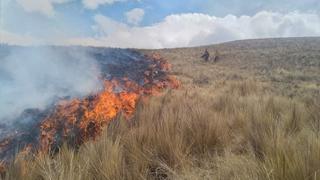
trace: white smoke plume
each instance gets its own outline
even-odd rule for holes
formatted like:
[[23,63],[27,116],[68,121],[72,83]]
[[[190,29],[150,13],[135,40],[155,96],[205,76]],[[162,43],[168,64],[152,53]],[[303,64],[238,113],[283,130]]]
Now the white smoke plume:
[[34,47],[24,48],[10,47],[7,55],[0,56],[0,122],[4,123],[17,116],[27,108],[37,108],[42,109],[51,104],[58,98],[71,97],[80,97],[98,91],[100,87],[99,74],[99,69],[94,59],[90,57],[87,53],[74,50],[74,51],[59,49],[52,47]]

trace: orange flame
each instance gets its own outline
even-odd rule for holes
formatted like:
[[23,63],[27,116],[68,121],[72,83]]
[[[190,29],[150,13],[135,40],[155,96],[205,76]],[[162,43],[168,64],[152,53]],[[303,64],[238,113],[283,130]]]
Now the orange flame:
[[[39,145],[41,151],[49,151],[53,146],[58,145],[62,142],[71,140],[73,143],[80,144],[90,139],[93,139],[101,134],[102,130],[110,121],[116,117],[119,112],[123,112],[124,116],[129,120],[135,110],[136,104],[140,97],[150,95],[155,95],[160,93],[163,88],[178,88],[181,84],[173,77],[166,74],[171,69],[171,65],[157,53],[149,57],[152,62],[147,70],[145,71],[144,84],[140,85],[126,78],[111,81],[105,80],[104,89],[103,91],[96,95],[87,97],[83,99],[76,99],[68,101],[61,101],[56,107],[53,112],[42,121],[40,128],[41,135]],[[117,92],[116,88],[120,89],[120,92]]]

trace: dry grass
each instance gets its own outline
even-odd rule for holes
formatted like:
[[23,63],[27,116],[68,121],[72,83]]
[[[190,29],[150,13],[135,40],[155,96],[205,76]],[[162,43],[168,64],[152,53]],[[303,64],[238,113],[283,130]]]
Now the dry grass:
[[320,140],[319,121],[320,115],[318,111],[320,99],[304,101],[271,95],[267,92],[262,91],[262,86],[251,81],[243,81],[224,85],[224,89],[213,95],[207,94],[196,87],[188,90],[171,91],[160,97],[156,97],[147,102],[140,105],[133,120],[128,122],[120,117],[107,128],[105,134],[98,140],[94,142],[88,142],[76,151],[64,146],[56,156],[41,155],[33,158],[19,156],[9,169],[5,179],[43,179],[47,180],[84,179],[285,179],[289,180],[300,179],[319,179],[320,167]]
[[[318,89],[320,77],[320,71],[312,71],[312,67],[306,66],[303,71],[309,72],[304,78],[302,73],[295,74],[302,65],[289,66],[284,70],[269,69],[267,73],[260,70],[264,67],[269,67],[269,55],[262,52],[278,53],[273,49],[260,52],[257,47],[251,48],[267,56],[266,60],[247,59],[246,57],[259,57],[250,50],[235,46],[231,49],[236,49],[236,55],[223,45],[218,47],[222,56],[220,62],[213,64],[201,62],[197,57],[204,50],[200,48],[191,49],[159,50],[161,54],[171,60],[174,68],[173,73],[182,81],[183,86],[180,90],[170,91],[159,97],[154,97],[148,101],[139,105],[134,118],[129,122],[120,117],[114,120],[99,139],[85,144],[76,150],[63,146],[57,156],[41,155],[33,157],[20,155],[9,168],[3,179],[49,180],[126,179],[177,179],[181,180],[224,179],[298,180],[302,179],[313,180],[320,179],[320,94]],[[290,49],[280,48],[281,54],[286,54]],[[309,57],[305,57],[305,61],[312,62]],[[285,61],[281,60],[281,65],[285,66]],[[279,59],[287,57],[281,55]],[[311,89],[308,83],[313,85]]]

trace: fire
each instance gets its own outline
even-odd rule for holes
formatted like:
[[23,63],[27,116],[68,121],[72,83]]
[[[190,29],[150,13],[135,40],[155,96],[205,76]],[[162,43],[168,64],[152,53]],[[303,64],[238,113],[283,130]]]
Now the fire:
[[114,80],[112,81],[105,81],[105,86],[103,91],[99,94],[87,97],[81,100],[77,99],[67,101],[63,101],[59,103],[53,113],[44,119],[40,127],[41,136],[40,141],[40,146],[42,150],[49,150],[51,146],[57,145],[61,142],[64,141],[73,136],[76,144],[80,144],[83,142],[100,135],[105,125],[111,120],[116,117],[119,112],[123,112],[126,117],[130,117],[134,111],[139,95],[135,92],[130,92],[124,89],[119,93],[114,92],[114,88],[118,87],[119,82]]
[[[38,133],[23,132],[19,134],[10,135],[0,142],[0,155],[7,160],[16,152],[16,147],[22,143],[25,148],[21,149],[19,153],[29,153],[34,152],[45,153],[49,151],[54,150],[64,143],[77,146],[89,140],[93,140],[101,134],[103,130],[108,124],[112,120],[121,112],[128,121],[133,116],[137,104],[140,99],[144,99],[150,96],[160,94],[163,89],[168,88],[178,88],[181,84],[172,76],[167,73],[171,70],[171,66],[166,59],[162,58],[158,53],[147,57],[147,66],[142,72],[141,83],[134,81],[127,77],[108,79],[104,79],[104,87],[102,91],[96,94],[93,94],[81,99],[61,100],[51,109],[47,112],[41,114],[41,119],[31,131],[36,130]],[[33,137],[28,142],[24,141],[25,134],[39,137]],[[0,173],[2,166],[0,163]]]
[[55,146],[59,146],[61,142],[65,142],[71,139],[71,143],[80,144],[91,139],[94,139],[102,133],[104,127],[121,112],[122,112],[128,120],[133,115],[137,103],[140,97],[159,94],[163,88],[175,88],[179,87],[178,81],[165,73],[171,69],[169,63],[165,60],[156,54],[148,58],[152,61],[149,67],[145,72],[144,84],[140,85],[126,78],[118,80],[105,80],[104,86],[104,90],[98,94],[81,99],[83,100],[77,99],[66,101],[62,101],[58,104],[53,112],[43,120],[40,126],[41,137],[40,138],[40,149],[43,151],[47,151]]

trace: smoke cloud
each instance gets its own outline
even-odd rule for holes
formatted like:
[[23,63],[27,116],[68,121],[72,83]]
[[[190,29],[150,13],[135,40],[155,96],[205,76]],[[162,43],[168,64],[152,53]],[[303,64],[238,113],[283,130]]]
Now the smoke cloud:
[[31,47],[27,48],[21,47],[8,47],[8,52],[4,55],[2,47],[2,54],[0,51],[0,122],[2,123],[9,122],[9,120],[18,116],[26,109],[31,108],[36,108],[43,109],[50,105],[56,100],[60,98],[73,97],[81,97],[97,91],[101,88],[99,77],[99,70],[96,61],[86,53],[75,50],[64,50],[60,48],[48,47]]

